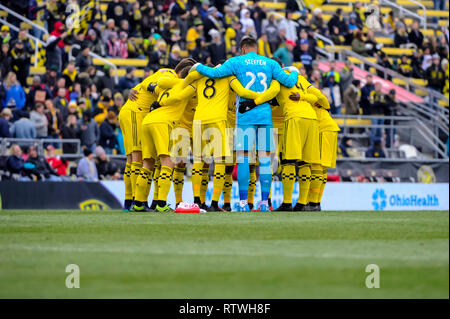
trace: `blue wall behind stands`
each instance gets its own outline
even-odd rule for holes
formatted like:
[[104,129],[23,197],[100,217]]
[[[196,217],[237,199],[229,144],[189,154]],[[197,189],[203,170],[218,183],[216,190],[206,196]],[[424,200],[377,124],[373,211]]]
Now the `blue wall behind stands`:
[[[449,184],[441,183],[431,184],[409,183],[334,183],[328,182],[326,187],[322,202],[322,210],[339,210],[343,211],[354,210],[376,211],[385,210],[449,210]],[[124,189],[123,182],[109,181],[105,181],[101,183],[122,203],[124,196]],[[274,208],[281,204],[283,195],[281,182],[274,182],[272,186],[272,195]],[[192,186],[191,182],[185,182],[183,193],[183,200],[187,202],[193,202]],[[238,199],[238,190],[236,181],[233,186],[232,197],[232,205],[237,205]],[[172,187],[169,194],[168,201],[173,208],[175,203],[174,192]],[[212,182],[210,182],[207,194],[206,202],[210,204],[212,192]],[[258,183],[255,196],[255,204],[261,196]],[[298,196],[298,185],[297,183],[294,192],[294,204],[297,200]],[[153,194],[153,184],[149,198],[149,202],[151,201]],[[219,204],[223,203],[223,198],[221,197]]]

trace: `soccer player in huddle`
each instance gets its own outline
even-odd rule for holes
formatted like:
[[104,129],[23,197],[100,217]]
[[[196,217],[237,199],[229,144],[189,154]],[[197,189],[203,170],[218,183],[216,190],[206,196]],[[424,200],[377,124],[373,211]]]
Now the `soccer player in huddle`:
[[[260,211],[269,211],[268,200],[272,179],[270,152],[273,148],[273,142],[272,113],[269,103],[263,103],[253,108],[240,108],[237,113],[237,125],[235,137],[235,148],[237,152],[239,193],[240,201],[238,210],[243,212],[250,211],[248,204],[248,187],[250,179],[250,171],[249,154],[254,146],[258,153],[262,200],[260,206]],[[298,78],[298,71],[294,71],[289,74],[285,73],[276,61],[256,54],[258,48],[256,40],[250,37],[244,37],[240,42],[241,55],[229,59],[222,65],[216,68],[212,68],[198,63],[192,68],[208,78],[222,78],[234,75],[246,88],[256,92],[265,92],[269,87],[273,78],[288,87],[294,86]],[[246,100],[239,96],[239,100]]]

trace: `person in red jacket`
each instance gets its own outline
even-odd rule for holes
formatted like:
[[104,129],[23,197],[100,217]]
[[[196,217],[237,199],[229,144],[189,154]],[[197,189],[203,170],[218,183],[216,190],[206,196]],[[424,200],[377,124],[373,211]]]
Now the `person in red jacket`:
[[67,169],[69,164],[67,160],[63,159],[58,155],[55,154],[55,149],[53,145],[48,145],[47,149],[47,153],[46,160],[60,176],[67,176]]

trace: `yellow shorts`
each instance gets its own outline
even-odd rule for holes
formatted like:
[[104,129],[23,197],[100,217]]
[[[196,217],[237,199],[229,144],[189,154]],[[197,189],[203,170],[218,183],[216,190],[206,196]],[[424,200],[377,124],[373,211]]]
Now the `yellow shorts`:
[[142,121],[148,113],[144,112],[135,112],[129,109],[122,109],[119,113],[118,120],[119,118],[119,124],[122,131],[125,151],[126,155],[130,155],[133,151],[142,151],[141,134],[142,136]]
[[333,168],[337,167],[336,166],[337,146],[338,132],[328,131],[324,131],[319,134],[320,153],[321,159],[321,165],[325,167]]
[[171,131],[170,140],[171,138],[171,145],[170,154],[172,158],[176,162],[182,161],[186,163],[191,149],[192,143],[192,133],[190,129],[182,126],[178,126]]
[[162,155],[170,156],[171,142],[170,138],[172,127],[167,123],[150,123],[142,126],[142,158],[145,159],[153,158],[154,159],[158,159]]
[[231,132],[227,127],[227,121],[223,120],[218,122],[205,124],[198,124],[194,120],[193,135],[193,148],[194,160],[197,162],[201,161],[204,156],[208,157],[212,156],[215,158],[228,157],[231,155],[230,148],[230,140],[229,136]]
[[320,164],[319,133],[318,122],[317,120],[301,118],[292,118],[285,121],[283,158],[287,160],[292,160],[303,161],[312,164]]

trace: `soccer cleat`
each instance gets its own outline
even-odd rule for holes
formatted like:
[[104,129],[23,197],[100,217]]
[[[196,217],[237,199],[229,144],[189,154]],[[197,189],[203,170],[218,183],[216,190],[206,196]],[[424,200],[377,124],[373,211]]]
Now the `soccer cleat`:
[[292,211],[296,212],[300,211],[302,212],[307,211],[307,209],[305,205],[303,204],[298,203],[293,207]]
[[211,206],[209,207],[208,207],[206,211],[209,212],[224,212],[226,211],[222,208],[218,206],[217,207]]
[[157,201],[155,200],[154,200],[151,205],[150,208],[151,209],[154,211],[155,210],[157,205]]
[[135,205],[134,204],[132,212],[133,211],[134,212],[153,212],[153,210],[146,205],[139,206]]
[[261,205],[260,203],[259,210],[261,212],[270,212],[269,207],[267,204],[263,203]]
[[240,212],[250,212],[250,209],[247,203],[245,206],[239,206],[237,211]]
[[170,206],[166,204],[164,207],[160,207],[158,204],[156,207],[156,212],[163,213],[170,213],[175,211],[170,207]]
[[229,212],[231,211],[231,207],[230,203],[224,203],[222,207],[223,210]]
[[130,212],[132,210],[133,204],[133,200],[125,200],[124,202],[124,206],[123,211],[126,212]]
[[317,203],[313,205],[309,204],[308,205],[308,211],[317,211],[315,212],[321,211],[321,208],[320,203]]
[[204,204],[203,202],[203,204],[199,205],[200,209],[202,209],[206,211],[207,211],[208,207],[205,202]]
[[283,203],[274,211],[281,212],[288,211],[292,211],[293,209],[292,204],[288,203]]

